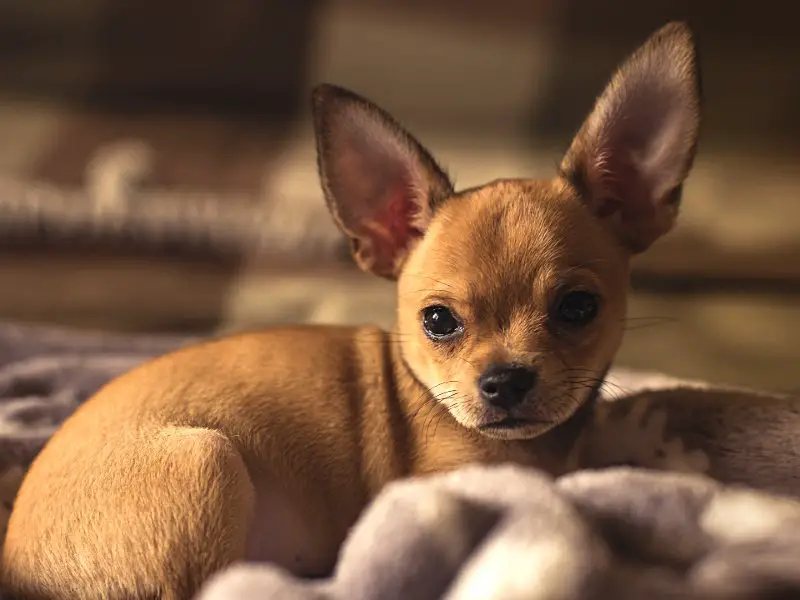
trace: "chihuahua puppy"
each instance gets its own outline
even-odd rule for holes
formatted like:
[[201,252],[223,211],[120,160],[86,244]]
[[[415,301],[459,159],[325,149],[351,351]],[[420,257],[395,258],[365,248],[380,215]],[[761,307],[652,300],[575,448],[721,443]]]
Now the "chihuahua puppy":
[[341,542],[367,503],[392,479],[453,469],[468,463],[518,462],[558,475],[567,471],[572,450],[590,415],[595,394],[621,343],[625,321],[630,259],[670,230],[678,212],[682,186],[693,162],[699,127],[699,79],[692,34],[685,24],[672,23],[659,30],[619,68],[578,132],[553,179],[499,180],[459,192],[428,151],[383,110],[350,91],[323,84],[312,93],[321,187],[334,219],[351,241],[355,261],[367,271],[398,282],[397,326],[389,333],[370,327],[293,327],[231,336],[180,350],[147,363],[108,384],[66,421],[33,463],[18,492],[2,557],[2,582],[19,600],[187,599],[216,571],[240,559],[270,561],[303,576],[327,575],[333,568]]

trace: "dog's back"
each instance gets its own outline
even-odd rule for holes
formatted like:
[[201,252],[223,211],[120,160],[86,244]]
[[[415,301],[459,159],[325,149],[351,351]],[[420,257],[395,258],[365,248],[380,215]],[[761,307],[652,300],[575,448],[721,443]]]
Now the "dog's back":
[[[3,586],[20,598],[172,598],[193,591],[208,575],[231,561],[247,557],[268,559],[300,573],[321,574],[330,570],[340,541],[375,488],[407,469],[391,446],[383,388],[392,384],[387,334],[373,328],[290,328],[226,338],[181,350],[147,363],[109,384],[65,422],[34,462],[21,487],[10,521],[2,562]],[[351,460],[364,444],[383,446],[386,460],[365,470]],[[311,388],[327,401],[304,404],[309,392],[296,387]],[[300,488],[303,482],[313,481],[317,495]],[[353,429],[352,414],[360,414],[362,429]],[[268,515],[266,524],[252,518],[255,512]],[[169,582],[165,590],[150,587],[158,581]],[[298,371],[308,377],[298,381]]]

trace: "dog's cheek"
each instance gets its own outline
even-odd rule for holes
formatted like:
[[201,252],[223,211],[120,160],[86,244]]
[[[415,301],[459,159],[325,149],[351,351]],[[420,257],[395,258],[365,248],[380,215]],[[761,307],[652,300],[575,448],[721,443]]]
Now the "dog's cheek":
[[603,313],[593,326],[588,330],[570,343],[568,348],[563,349],[562,353],[570,367],[593,373],[604,370],[610,362],[612,362],[620,347],[622,342],[626,325],[624,301],[614,299],[608,302]]
[[422,332],[412,324],[405,328],[400,337],[400,343],[403,349],[404,359],[418,381],[435,392],[446,387],[441,383],[450,380],[447,374],[446,363],[443,364],[437,350]]
[[458,375],[456,361],[449,351],[445,351],[441,348],[435,348],[430,354],[430,359],[428,365],[431,380],[439,387],[436,389],[455,391],[459,388],[460,381]]
[[435,345],[429,349],[425,372],[425,382],[439,401],[448,406],[463,403],[465,399],[474,393],[473,384],[475,377],[468,369],[469,365],[457,351],[454,347]]
[[607,368],[616,353],[617,343],[613,338],[608,337],[609,333],[604,326],[590,338],[579,343],[561,344],[557,351],[551,353],[545,361],[541,373],[541,403],[551,409],[555,416],[566,417],[586,401],[601,383]]

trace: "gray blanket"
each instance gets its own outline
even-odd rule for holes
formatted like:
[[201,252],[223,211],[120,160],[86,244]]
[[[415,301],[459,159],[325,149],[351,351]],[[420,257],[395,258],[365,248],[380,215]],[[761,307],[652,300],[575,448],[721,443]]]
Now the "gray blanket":
[[[624,469],[580,472],[555,480],[533,470],[509,466],[473,467],[431,478],[402,481],[389,486],[357,523],[344,547],[336,573],[330,580],[300,581],[267,565],[238,565],[212,579],[197,600],[422,600],[646,598],[800,598],[800,502],[722,485],[699,476]],[[186,338],[90,334],[6,324],[0,326],[0,498],[8,511],[23,471],[61,421],[104,382],[148,358],[193,340]],[[613,393],[676,386],[677,381],[657,375],[619,371],[612,373]]]

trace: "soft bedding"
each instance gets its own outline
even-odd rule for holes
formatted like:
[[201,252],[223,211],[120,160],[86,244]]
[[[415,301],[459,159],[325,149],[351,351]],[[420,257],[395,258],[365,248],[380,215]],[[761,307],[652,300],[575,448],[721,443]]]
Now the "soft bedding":
[[[337,570],[330,580],[300,581],[269,565],[237,565],[211,579],[197,600],[363,600],[616,599],[707,598],[800,598],[800,502],[747,489],[725,486],[701,476],[623,468],[578,472],[555,480],[535,470],[503,465],[492,467],[473,466],[431,478],[410,479],[391,484],[358,521],[343,549]],[[4,504],[3,527],[24,470],[61,421],[105,382],[150,357],[190,342],[195,338],[98,334],[0,323],[0,498]],[[648,389],[677,388],[688,394],[704,394],[704,384],[688,384],[660,375],[616,370],[602,394],[636,393]]]

